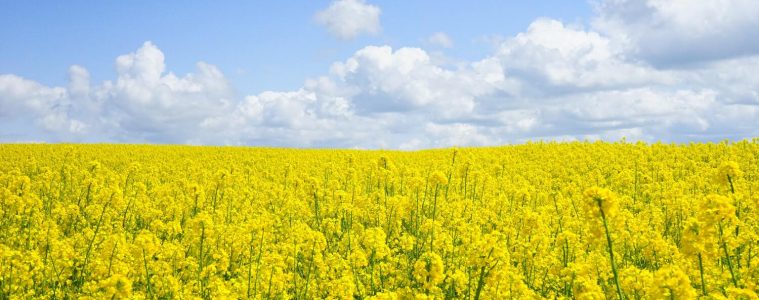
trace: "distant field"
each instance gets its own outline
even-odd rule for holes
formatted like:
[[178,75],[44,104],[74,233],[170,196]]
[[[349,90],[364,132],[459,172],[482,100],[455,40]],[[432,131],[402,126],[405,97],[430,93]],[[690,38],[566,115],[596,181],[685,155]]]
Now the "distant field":
[[389,299],[497,299],[520,298],[644,299],[655,298],[690,299],[705,295],[716,298],[755,298],[759,290],[759,139],[733,143],[673,145],[634,143],[539,143],[489,148],[456,148],[409,152],[391,151],[313,150],[224,147],[100,145],[0,145],[0,298],[170,298]]

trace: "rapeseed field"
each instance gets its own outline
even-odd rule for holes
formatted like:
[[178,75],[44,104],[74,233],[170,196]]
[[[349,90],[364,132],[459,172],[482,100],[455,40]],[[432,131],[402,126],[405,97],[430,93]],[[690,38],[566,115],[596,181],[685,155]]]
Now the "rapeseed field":
[[670,144],[584,142],[538,143],[488,148],[452,148],[410,152],[394,151],[274,149],[266,148],[115,145],[0,145],[0,299],[536,299],[695,299],[756,299],[759,292],[759,139],[738,142]]

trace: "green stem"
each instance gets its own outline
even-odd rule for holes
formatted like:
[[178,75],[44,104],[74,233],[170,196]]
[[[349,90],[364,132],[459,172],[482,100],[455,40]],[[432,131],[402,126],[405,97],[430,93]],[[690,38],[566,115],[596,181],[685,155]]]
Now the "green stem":
[[249,253],[248,266],[247,287],[247,292],[246,294],[249,299],[251,296],[251,282],[252,268],[253,248],[253,236],[251,233],[251,241],[249,244]]
[[703,295],[706,296],[708,295],[704,278],[704,274],[703,267],[702,257],[701,253],[698,253],[698,258],[700,274],[701,283],[701,287]]
[[150,280],[150,275],[147,260],[145,255],[145,251],[143,248],[142,253],[143,259],[146,276],[146,293],[148,294],[148,298],[152,299],[153,298]]
[[255,298],[257,296],[259,279],[260,277],[260,264],[263,252],[263,231],[261,234],[261,240],[259,248],[259,251],[256,263],[256,276],[254,286],[254,293],[253,297]]
[[607,241],[613,275],[616,289],[619,299],[623,299],[623,296],[619,282],[617,269],[613,253],[613,245],[604,211],[600,200],[597,199],[596,201],[601,214],[602,219],[605,231]]
[[430,240],[430,252],[434,251],[434,231],[435,227],[436,211],[437,198],[439,189],[439,184],[436,184],[435,188],[433,204],[432,217],[431,237]]
[[84,262],[81,268],[81,272],[77,280],[77,284],[80,288],[82,283],[83,285],[85,273],[94,244],[94,242],[100,229],[105,213],[113,197],[112,193],[108,202],[104,205],[97,223],[94,231],[93,236],[88,245],[85,256]]
[[201,288],[201,295],[205,295],[205,285],[204,281],[202,277],[202,273],[204,266],[203,258],[205,230],[205,227],[203,223],[201,223],[201,234],[199,243],[198,266],[198,280],[200,284]]
[[738,288],[738,285],[734,270],[730,256],[727,249],[726,242],[724,241],[723,234],[723,229],[722,224],[723,223],[719,222],[719,230],[721,242],[721,245],[723,249],[725,257],[726,262],[728,266],[731,276],[731,280],[734,286]]
[[481,293],[484,286],[485,281],[485,266],[482,266],[480,272],[480,274],[478,280],[477,287],[475,292],[475,296],[474,298],[475,300],[479,300],[480,296]]

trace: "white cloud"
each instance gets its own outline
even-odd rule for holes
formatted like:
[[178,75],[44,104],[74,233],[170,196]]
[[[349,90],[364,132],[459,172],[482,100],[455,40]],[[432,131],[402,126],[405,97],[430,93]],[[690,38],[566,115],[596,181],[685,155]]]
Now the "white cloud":
[[440,47],[445,48],[451,48],[455,45],[454,44],[453,40],[446,34],[442,32],[436,32],[427,38],[426,41],[430,44]]
[[[633,2],[611,0],[599,4],[599,16],[589,29],[549,19],[536,19],[524,32],[501,40],[492,54],[475,61],[448,63],[420,48],[380,46],[367,46],[331,66],[322,76],[306,79],[302,87],[291,90],[262,92],[252,95],[237,95],[222,72],[211,64],[200,62],[191,74],[177,75],[167,69],[162,51],[148,41],[134,52],[117,57],[115,79],[92,84],[88,71],[79,65],[70,67],[68,86],[50,87],[12,74],[0,75],[0,140],[85,141],[114,141],[167,143],[276,145],[280,146],[409,149],[458,145],[493,145],[539,139],[568,140],[598,139],[615,140],[713,141],[726,138],[737,139],[759,136],[759,75],[759,54],[723,50],[717,57],[698,54],[672,65],[690,61],[689,67],[669,68],[658,63],[656,53],[676,54],[684,52],[673,44],[660,52],[644,50],[652,45],[641,45],[647,37],[632,34],[654,29],[632,22],[622,27],[611,20],[668,13],[679,21],[663,22],[662,32],[681,34],[693,45],[705,42],[710,26],[723,26],[731,39],[749,36],[748,20],[736,12],[720,12],[722,19],[700,21],[701,8],[675,13],[668,2]],[[333,7],[349,3],[367,5],[356,1],[337,1]],[[701,30],[697,32],[685,25],[692,23]],[[652,13],[649,5],[661,5]]]
[[430,138],[431,146],[434,147],[461,146],[484,145],[493,145],[501,143],[500,139],[480,133],[480,128],[472,124],[461,123],[445,124],[428,123],[425,127],[425,133]]
[[316,22],[326,27],[329,32],[338,38],[346,40],[353,39],[363,34],[378,34],[381,30],[380,19],[381,9],[374,5],[368,4],[363,0],[336,0],[331,3],[329,7],[316,13],[315,18]]
[[558,21],[549,19],[538,19],[531,24],[527,31],[503,42],[497,54],[498,58],[503,64],[507,74],[540,84],[540,92],[553,91],[557,93],[565,93],[574,90],[612,88],[623,86],[638,85],[667,81],[667,75],[637,63],[626,60],[622,49],[618,48],[607,38],[595,32],[569,27]]
[[[179,77],[170,72],[165,72],[164,55],[154,44],[147,42],[135,52],[116,58],[117,77],[115,81],[108,81],[96,86],[91,85],[88,71],[80,66],[72,66],[69,70],[69,83],[67,87],[46,87],[36,82],[13,75],[0,75],[0,112],[9,112],[8,116],[1,116],[0,123],[13,124],[14,131],[42,132],[52,140],[162,142],[186,142],[197,135],[204,135],[199,125],[204,119],[233,111],[234,93],[221,72],[214,66],[199,62],[197,72]],[[204,137],[206,141],[213,141],[210,135]]]
[[357,113],[364,114],[387,112],[415,112],[426,111],[432,119],[439,118],[443,119],[458,118],[470,114],[475,108],[475,98],[492,92],[503,79],[503,71],[499,65],[477,62],[460,69],[451,70],[435,64],[424,50],[417,48],[402,48],[395,50],[388,46],[369,46],[358,51],[350,58],[343,62],[335,63],[331,69],[331,74],[336,77],[343,88],[349,91]]
[[225,77],[215,66],[202,62],[197,63],[197,69],[195,73],[188,74],[180,77],[170,72],[165,72],[164,54],[151,42],[147,42],[134,53],[120,56],[116,59],[117,78],[115,82],[105,82],[96,97],[99,103],[103,103],[103,109],[106,116],[115,126],[114,130],[139,133],[144,140],[164,139],[176,142],[183,142],[192,136],[198,134],[198,125],[202,120],[232,111],[235,99],[232,89]]
[[58,135],[63,137],[82,132],[87,128],[83,123],[69,116],[68,111],[71,105],[67,90],[61,87],[46,87],[36,82],[13,75],[0,75],[0,123],[7,126],[0,126],[0,138],[7,139],[36,139],[40,137],[47,138]]
[[625,47],[630,54],[660,67],[669,67],[692,63],[759,53],[759,40],[752,38],[759,26],[759,1],[751,0],[701,0],[697,1],[681,0],[606,0],[595,3],[597,14],[593,22],[593,28],[599,32],[608,36]]
[[68,91],[71,96],[77,98],[86,98],[89,96],[90,88],[90,74],[83,66],[74,65],[69,68],[69,82]]
[[709,112],[721,108],[716,99],[716,92],[709,90],[698,91],[680,90],[671,92],[646,88],[640,88],[621,91],[613,91],[592,93],[564,98],[565,104],[545,109],[546,111],[557,114],[550,119],[555,126],[577,130],[605,132],[623,129],[652,134],[648,135],[665,137],[673,130],[695,134],[706,132],[710,125]]
[[679,76],[692,85],[699,86],[706,86],[720,90],[722,101],[729,103],[740,103],[752,105],[759,105],[759,77],[755,74],[759,67],[759,54],[754,56],[734,58],[710,63],[696,69],[686,69],[678,72]]

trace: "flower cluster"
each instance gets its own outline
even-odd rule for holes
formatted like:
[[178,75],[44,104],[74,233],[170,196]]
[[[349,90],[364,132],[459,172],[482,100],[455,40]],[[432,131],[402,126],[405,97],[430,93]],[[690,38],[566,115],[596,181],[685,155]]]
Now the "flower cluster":
[[759,140],[736,142],[676,145],[619,142],[530,143],[505,147],[435,149],[418,152],[119,145],[0,145],[0,299],[563,299],[670,299],[719,298],[756,299],[759,285]]

